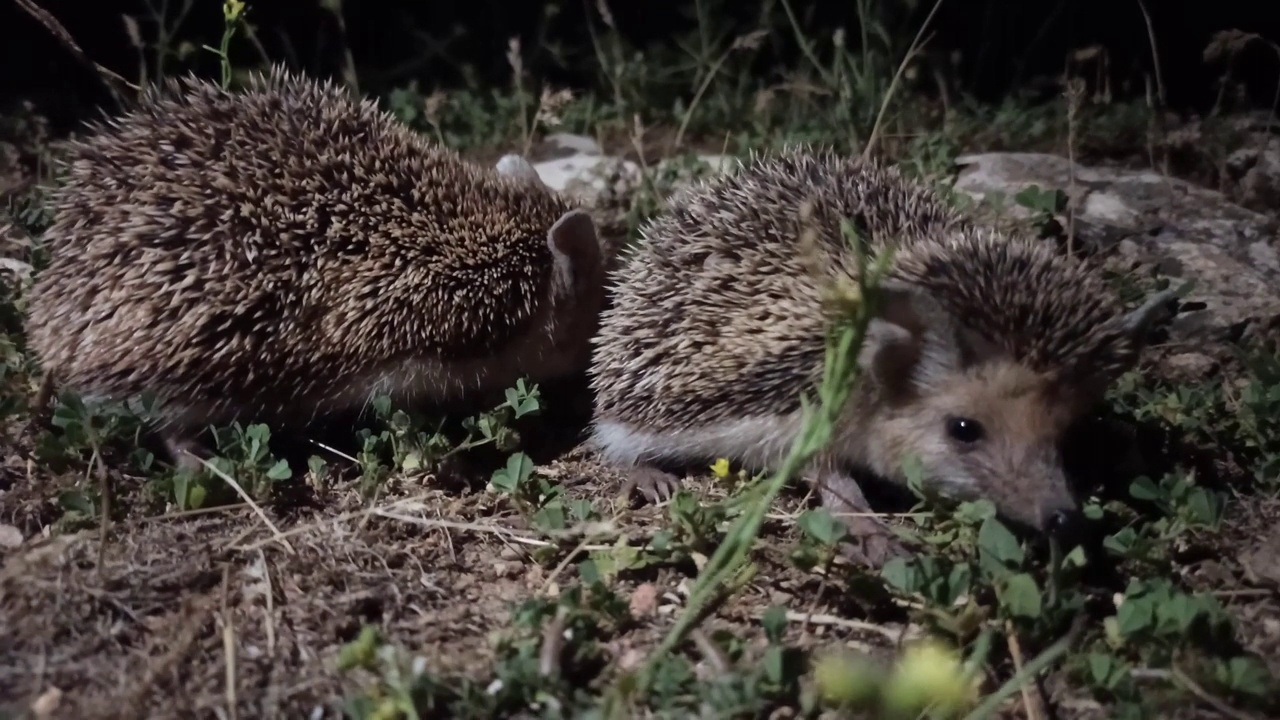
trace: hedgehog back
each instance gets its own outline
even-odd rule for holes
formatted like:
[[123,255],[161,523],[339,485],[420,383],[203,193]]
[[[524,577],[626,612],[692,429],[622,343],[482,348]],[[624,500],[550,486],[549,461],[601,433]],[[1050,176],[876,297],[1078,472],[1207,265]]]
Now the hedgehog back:
[[176,81],[72,145],[65,181],[52,197],[56,220],[46,235],[52,263],[38,278],[31,304],[31,342],[44,364],[68,381],[107,393],[130,393],[161,383],[164,394],[261,393],[280,383],[291,396],[311,392],[383,363],[414,357],[466,362],[490,355],[532,328],[546,313],[553,261],[545,233],[567,208],[558,196],[464,161],[334,85],[275,70],[235,94],[191,77]]
[[[824,299],[831,279],[855,277],[856,258],[839,231],[842,217],[853,223],[870,256],[889,245],[896,246],[892,276],[926,289],[960,319],[1037,370],[1065,371],[1122,365],[1128,358],[1129,346],[1097,329],[1120,309],[1101,279],[1040,241],[1003,237],[976,227],[927,185],[909,180],[889,165],[794,147],[772,156],[752,155],[736,173],[705,181],[673,197],[667,212],[651,221],[615,276],[614,304],[602,317],[591,373],[599,417],[661,430],[675,430],[746,417],[785,414],[798,410],[800,394],[813,390],[820,379],[830,314]],[[815,244],[801,242],[801,206],[811,202]]]

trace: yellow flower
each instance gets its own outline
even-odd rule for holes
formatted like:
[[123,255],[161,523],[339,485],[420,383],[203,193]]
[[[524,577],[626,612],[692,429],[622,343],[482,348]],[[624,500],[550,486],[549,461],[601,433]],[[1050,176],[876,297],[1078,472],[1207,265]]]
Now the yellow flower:
[[827,703],[849,710],[862,710],[868,708],[877,698],[885,679],[883,671],[863,656],[840,652],[827,654],[815,663],[813,676],[816,689]]
[[246,4],[243,0],[227,0],[224,4],[224,19],[231,22],[236,21],[242,13]]
[[710,468],[713,474],[718,478],[723,479],[729,476],[730,470],[730,464],[728,459],[724,458],[718,458]]
[[954,717],[977,699],[977,681],[966,673],[958,651],[934,639],[915,643],[905,651],[884,689],[884,705],[890,717],[916,717],[927,708],[931,710],[934,717]]

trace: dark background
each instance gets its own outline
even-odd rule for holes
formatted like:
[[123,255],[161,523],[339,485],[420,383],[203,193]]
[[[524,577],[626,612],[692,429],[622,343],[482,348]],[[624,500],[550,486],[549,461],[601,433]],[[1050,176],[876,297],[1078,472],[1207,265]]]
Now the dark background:
[[[595,1],[515,0],[422,1],[402,0],[346,0],[342,13],[362,92],[380,94],[415,79],[423,89],[510,82],[506,43],[512,35],[522,38],[526,66],[532,78],[581,89],[604,87],[587,25],[606,33]],[[945,0],[932,26],[931,49],[940,57],[957,50],[960,61],[951,74],[956,86],[986,102],[1040,78],[1061,74],[1065,57],[1071,50],[1098,44],[1108,49],[1116,91],[1139,94],[1154,65],[1146,27],[1138,0]],[[1176,111],[1202,113],[1214,103],[1223,66],[1207,64],[1201,55],[1214,32],[1235,28],[1280,40],[1275,0],[1145,0],[1155,29],[1168,106]],[[18,99],[32,100],[58,126],[74,120],[85,108],[111,100],[101,83],[48,32],[10,0],[0,0],[0,109]],[[337,74],[343,58],[343,34],[334,15],[317,0],[251,2],[250,19],[269,55],[317,74]],[[58,19],[92,59],[133,81],[138,77],[139,51],[130,44],[121,15],[133,15],[149,39],[156,29],[144,0],[34,0]],[[781,4],[773,0],[703,1],[704,27],[733,36],[764,28],[771,31],[763,50],[756,55],[750,71],[764,82],[774,80],[778,67],[797,67],[797,43]],[[851,46],[859,42],[858,5],[868,10],[906,46],[933,5],[926,0],[820,2],[816,0],[794,0],[791,4],[807,36],[828,38],[837,27],[844,27]],[[650,53],[675,53],[675,39],[697,31],[694,0],[613,0],[609,5],[617,31],[632,48]],[[1273,50],[1257,42],[1237,59],[1235,75],[1253,106],[1272,106],[1280,65]],[[216,45],[222,29],[221,0],[195,0],[177,39]],[[216,76],[217,58],[200,50],[174,69]],[[240,39],[232,48],[236,63],[258,64],[261,57]],[[182,0],[168,0],[170,16],[182,8]]]

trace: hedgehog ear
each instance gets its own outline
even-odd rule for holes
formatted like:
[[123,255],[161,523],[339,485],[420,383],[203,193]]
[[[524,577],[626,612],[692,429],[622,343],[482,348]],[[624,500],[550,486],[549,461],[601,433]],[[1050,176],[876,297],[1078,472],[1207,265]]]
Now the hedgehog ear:
[[506,154],[498,160],[495,166],[496,171],[501,175],[527,182],[545,186],[540,176],[530,163],[523,156],[516,154]]
[[919,290],[904,284],[885,282],[878,289],[878,311],[868,324],[862,352],[859,359],[860,365],[891,398],[909,395],[919,385],[938,373],[949,370],[957,361],[950,349],[938,343],[938,331],[946,328],[951,323],[935,300]]
[[572,290],[577,279],[594,277],[602,262],[600,241],[596,225],[588,213],[580,209],[574,209],[565,213],[553,224],[548,233],[548,245],[552,252],[555,262],[556,287],[561,293]]

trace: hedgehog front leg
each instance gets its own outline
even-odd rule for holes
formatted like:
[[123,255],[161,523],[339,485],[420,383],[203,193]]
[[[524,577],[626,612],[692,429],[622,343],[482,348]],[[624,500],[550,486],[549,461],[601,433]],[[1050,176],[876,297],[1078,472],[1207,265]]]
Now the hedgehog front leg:
[[161,439],[177,470],[182,471],[196,472],[205,467],[201,461],[203,446],[195,439],[188,434],[172,431],[166,431],[161,434]]
[[854,543],[841,546],[848,559],[877,569],[893,557],[904,557],[909,555],[909,551],[884,522],[871,515],[872,511],[857,481],[848,474],[836,470],[815,468],[808,473],[808,479],[817,488],[823,505],[845,525]]
[[649,465],[638,465],[626,469],[626,478],[619,493],[625,497],[638,490],[648,501],[655,504],[670,499],[676,492],[682,484],[681,479],[674,474]]

